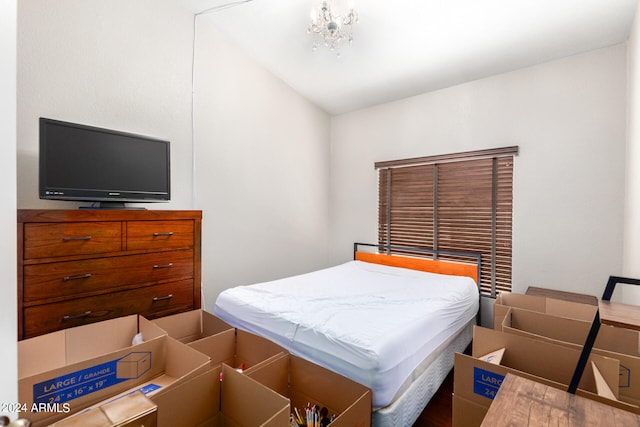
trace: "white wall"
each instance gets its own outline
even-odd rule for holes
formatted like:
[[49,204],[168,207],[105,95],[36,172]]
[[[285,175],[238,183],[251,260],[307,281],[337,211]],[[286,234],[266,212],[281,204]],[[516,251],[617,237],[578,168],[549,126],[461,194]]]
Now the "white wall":
[[44,116],[166,138],[172,142],[172,203],[146,206],[155,209],[201,209],[203,213],[203,289],[206,307],[212,309],[216,295],[226,287],[304,272],[327,265],[328,229],[329,117],[225,40],[204,15],[197,17],[195,67],[195,124],[192,142],[192,75],[194,15],[175,0],[108,1],[94,0],[22,0],[19,4],[18,31],[18,208],[76,208],[77,203],[38,200],[38,117]]
[[[3,303],[0,312],[0,341],[2,345],[0,353],[0,402],[8,403],[17,401],[17,312],[16,308],[17,292],[16,286],[10,286],[16,283],[16,207],[16,159],[14,154],[16,146],[16,20],[17,0],[8,0],[0,2],[0,70],[0,138],[5,155],[0,158],[0,179],[4,187],[2,202],[0,206],[0,230],[5,242],[0,248],[0,299]],[[1,410],[0,415],[11,415]]]
[[520,154],[515,160],[514,178],[513,257],[513,290],[521,293],[532,285],[600,295],[608,275],[622,272],[623,209],[624,205],[626,52],[624,44],[555,61],[332,118],[331,153],[331,224],[334,261],[348,259],[352,241],[376,241],[377,206],[375,161],[379,161],[514,145],[520,146]]
[[41,0],[20,0],[18,9],[18,208],[76,208],[76,203],[38,200],[38,118],[42,116],[159,137],[171,140],[172,182],[172,202],[147,206],[154,209],[188,209],[192,207],[191,96],[191,52],[193,28],[193,15],[174,0],[58,0],[54,2]]
[[203,275],[207,284],[205,295],[207,309],[212,309],[218,292],[232,286],[273,279],[310,271],[327,265],[328,235],[329,141],[329,116],[303,98],[280,80],[258,65],[209,23],[208,15],[197,17],[195,82],[197,207],[203,210]]
[[[640,119],[638,115],[640,111],[640,9],[637,9],[632,29],[628,43],[628,96],[627,129],[626,178],[626,194],[624,240],[624,277],[640,278]],[[628,303],[640,304],[640,287],[623,286],[621,292]]]

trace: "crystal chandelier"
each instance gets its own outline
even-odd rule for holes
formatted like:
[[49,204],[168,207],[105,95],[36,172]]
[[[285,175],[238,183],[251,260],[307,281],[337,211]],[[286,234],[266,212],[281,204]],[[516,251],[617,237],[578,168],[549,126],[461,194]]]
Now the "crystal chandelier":
[[339,15],[334,12],[332,1],[328,0],[323,0],[319,11],[311,10],[311,20],[309,24],[308,31],[313,37],[313,42],[312,49],[315,51],[321,42],[331,50],[338,50],[342,41],[347,40],[351,43],[353,39],[353,25],[358,22],[358,18],[351,2],[349,2],[349,9],[347,15]]

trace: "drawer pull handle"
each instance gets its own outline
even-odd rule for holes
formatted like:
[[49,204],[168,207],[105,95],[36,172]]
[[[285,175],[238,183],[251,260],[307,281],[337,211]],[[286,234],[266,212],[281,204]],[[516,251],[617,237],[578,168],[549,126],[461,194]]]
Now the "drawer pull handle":
[[173,263],[167,263],[169,264],[159,265],[153,265],[154,270],[155,269],[166,268],[171,268],[173,267]]
[[165,233],[154,232],[153,235],[155,237],[169,237],[173,236],[174,233],[172,232],[163,232]]
[[64,242],[73,241],[86,241],[91,240],[92,236],[88,235],[90,236],[74,237],[64,237],[63,240]]
[[76,315],[66,315],[63,317],[63,321],[67,321],[79,319],[84,318],[90,316],[92,312],[90,311],[89,311],[84,312],[84,313]]
[[153,297],[152,300],[154,302],[156,302],[164,300],[168,300],[173,298],[173,296],[172,294],[168,294],[168,295],[161,297]]
[[90,278],[92,276],[89,272],[85,274],[73,276],[65,276],[63,277],[63,281],[67,281],[74,280]]

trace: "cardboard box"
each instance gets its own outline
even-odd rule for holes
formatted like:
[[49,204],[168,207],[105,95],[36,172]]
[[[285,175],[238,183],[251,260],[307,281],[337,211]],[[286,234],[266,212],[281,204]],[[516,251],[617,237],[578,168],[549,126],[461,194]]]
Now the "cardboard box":
[[250,377],[265,385],[279,394],[290,399],[292,413],[295,407],[302,411],[309,403],[327,408],[330,415],[336,414],[336,418],[329,424],[333,427],[371,426],[372,398],[370,389],[349,379],[315,364],[293,355],[286,354],[267,362],[246,373]]
[[[25,410],[20,415],[31,420],[34,426],[47,425],[84,409],[113,396],[136,387],[144,389],[146,394],[152,391],[165,390],[170,386],[190,378],[210,369],[210,359],[205,355],[182,344],[170,337],[156,325],[141,317],[128,316],[52,333],[19,342],[19,400],[25,403]],[[139,331],[143,334],[144,342],[131,346],[132,338]]]
[[151,400],[158,405],[158,427],[191,426],[205,427],[244,426],[277,427],[288,426],[289,416],[289,400],[228,366],[223,364],[160,394],[154,395]]
[[202,339],[230,332],[233,333],[235,328],[217,317],[203,310],[194,310],[177,314],[154,319],[153,322],[163,330],[170,336],[185,344],[196,342]]
[[218,416],[218,426],[247,426],[280,427],[289,425],[290,405],[290,400],[244,374],[239,373],[227,365],[222,365],[221,398],[220,412]]
[[[580,351],[584,344],[592,323],[588,322],[549,315],[511,307],[503,321],[502,330],[506,332],[575,349]],[[638,349],[640,339],[637,331],[605,325],[601,325],[592,353],[620,360],[620,367],[618,387],[613,390],[617,398],[634,405],[640,405],[640,360]]]
[[568,301],[555,299],[547,297],[503,292],[499,294],[495,301],[494,308],[494,329],[500,330],[504,317],[508,311],[509,307],[521,308],[542,313],[563,317],[586,321],[592,321],[598,308],[595,306]]
[[453,414],[452,423],[453,427],[475,427],[480,426],[488,410],[488,407],[481,405],[459,396],[454,393],[452,398],[453,400],[453,406],[452,410]]
[[140,392],[128,394],[121,399],[106,403],[98,407],[87,410],[58,422],[54,423],[51,427],[138,427],[142,426],[149,427],[155,427],[157,424],[157,406]]
[[[487,409],[490,404],[507,372],[515,374],[559,389],[566,390],[573,374],[580,354],[579,350],[499,331],[475,326],[474,330],[472,356],[456,353],[454,371],[454,395]],[[613,401],[597,395],[595,379],[591,363],[586,368],[576,394],[633,412],[638,409],[623,402]],[[590,358],[602,375],[609,388],[614,389],[618,382],[619,360],[593,354]],[[503,348],[505,349],[501,364],[496,364],[481,360],[480,357]],[[468,419],[468,414],[454,413],[454,417]],[[476,424],[468,421],[470,425],[480,425],[482,420],[478,419]]]
[[[192,426],[197,427],[248,426],[280,427],[289,425],[289,400],[226,365],[213,368],[208,365],[206,370],[183,381],[175,382],[171,386],[155,389],[144,386],[139,389],[149,389],[146,395],[156,408],[158,427]],[[114,405],[134,394],[141,394],[137,388],[113,397],[92,407],[91,411],[100,410],[104,413],[104,408]],[[71,421],[77,418],[83,422],[88,411],[71,417],[64,421]],[[94,424],[61,424],[65,427],[88,427]],[[197,352],[190,348],[190,352]],[[101,423],[95,425],[101,427]],[[179,343],[182,348],[186,347]]]
[[[159,374],[164,356],[164,343],[166,333],[146,319],[133,315],[68,329],[24,340],[18,342],[18,399],[25,406],[20,415],[37,423],[45,419],[51,421],[63,418],[111,395],[118,393]],[[147,371],[119,373],[117,367],[120,360],[135,352],[147,354],[154,363],[147,366]],[[132,340],[139,331],[144,336],[144,342],[138,345],[132,346]]]
[[213,367],[219,366],[224,363],[232,367],[248,370],[257,365],[273,357],[280,356],[288,351],[271,341],[245,331],[237,330],[215,316],[203,310],[194,310],[192,311],[156,319],[152,321],[170,336],[209,356]]
[[[211,376],[210,360],[207,356],[187,346],[168,336],[164,336],[165,346],[165,352],[163,360],[163,369],[159,375],[122,392],[97,403],[89,408],[93,410],[115,404],[133,394],[141,393],[155,404],[157,408],[157,425],[167,427],[182,424],[173,424],[178,416],[189,413],[190,420],[198,419],[205,420],[209,414],[204,407],[213,404],[214,400],[210,400],[211,393],[209,389],[210,385],[205,383],[203,378],[214,385],[220,379]],[[154,359],[154,365],[158,362]]]

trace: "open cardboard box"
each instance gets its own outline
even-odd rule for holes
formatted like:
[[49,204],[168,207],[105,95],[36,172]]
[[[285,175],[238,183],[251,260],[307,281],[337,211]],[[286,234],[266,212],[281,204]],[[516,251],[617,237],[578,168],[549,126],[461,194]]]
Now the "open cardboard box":
[[[169,337],[156,325],[141,317],[133,315],[59,331],[18,342],[19,364],[18,398],[26,406],[20,416],[30,419],[35,427],[59,420],[124,391],[147,384],[145,391],[161,390],[165,392],[168,387],[197,375],[210,369],[210,359],[205,355],[188,347]],[[139,331],[144,339],[140,344],[132,345],[133,338]]]
[[[163,389],[152,390],[145,396],[156,408],[158,427],[173,427],[177,426],[194,427],[230,427],[247,426],[276,427],[287,426],[289,419],[289,400],[226,365],[222,365],[215,368],[210,367],[205,371]],[[55,425],[55,427],[102,427],[100,413],[106,408],[120,406],[120,402],[134,395],[141,395],[140,389],[148,388],[144,386],[137,389],[130,390],[99,403],[88,410],[70,417]],[[95,420],[88,415],[97,412],[95,425],[87,422]],[[104,427],[111,427],[113,424],[105,424]],[[134,426],[140,427],[140,422]]]
[[[24,340],[18,342],[18,397],[24,408],[20,415],[36,423],[45,420],[52,421],[78,411],[106,397],[120,392],[157,375],[161,372],[165,351],[165,332],[145,319],[133,315],[63,330]],[[145,342],[134,346],[131,341],[139,331]]]
[[[501,329],[506,332],[572,348],[581,351],[591,326],[591,322],[577,320],[511,307],[504,318]],[[640,360],[638,349],[640,338],[638,331],[631,330],[607,325],[601,325],[592,353],[620,360],[620,369],[618,385],[618,389],[614,391],[620,400],[635,405],[640,405]]]
[[213,367],[219,366],[224,363],[235,368],[242,368],[249,371],[255,366],[273,357],[280,356],[288,351],[271,341],[245,331],[235,329],[214,315],[202,310],[193,310],[193,311],[177,314],[156,319],[152,321],[170,336],[209,356]]
[[[457,409],[462,410],[472,402],[475,416],[486,413],[505,375],[509,372],[556,388],[567,390],[580,355],[579,350],[503,332],[476,326],[474,330],[472,356],[456,353],[454,372],[454,401],[457,400]],[[592,354],[589,360],[595,364],[588,363],[576,394],[633,412],[636,408],[625,403],[608,399],[597,394],[596,381],[593,366],[595,366],[609,389],[614,390],[618,382],[619,360]],[[454,426],[479,426],[483,419],[471,419],[470,414],[454,410],[453,417]],[[506,349],[499,364],[481,360],[481,357],[492,353],[502,348]],[[484,412],[477,408],[484,407]]]
[[592,321],[595,315],[597,308],[596,306],[557,299],[541,296],[531,295],[503,292],[498,295],[495,301],[494,308],[494,329],[500,330],[504,317],[510,307],[515,307],[552,315],[586,321]]
[[[157,426],[194,425],[198,423],[188,424],[174,423],[182,418],[183,414],[188,414],[191,419],[205,420],[209,414],[211,404],[219,404],[212,400],[211,384],[216,385],[220,378],[212,375],[209,357],[187,346],[168,336],[164,336],[165,347],[162,364],[162,370],[160,374],[118,394],[109,397],[89,407],[88,411],[114,406],[132,394],[142,394],[152,402],[157,408]],[[68,418],[72,419],[83,414],[81,413]]]
[[239,373],[227,365],[222,365],[221,398],[220,411],[217,415],[217,426],[234,427],[245,426],[278,427],[289,425],[290,403],[289,399],[279,394],[255,380],[244,374]]
[[286,354],[269,361],[245,374],[291,400],[291,412],[296,408],[303,410],[309,403],[327,408],[330,415],[336,415],[335,420],[329,424],[333,427],[354,426],[371,426],[372,398],[370,389],[349,379],[313,363],[293,355]]

